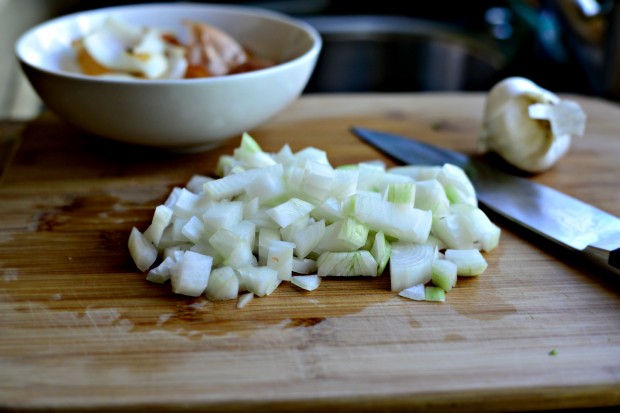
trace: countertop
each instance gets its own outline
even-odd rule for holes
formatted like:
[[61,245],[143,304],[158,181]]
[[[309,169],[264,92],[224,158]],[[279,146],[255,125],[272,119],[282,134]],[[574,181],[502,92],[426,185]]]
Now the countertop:
[[[46,113],[32,121],[2,126],[14,132],[17,144],[1,149],[10,161],[4,168],[0,190],[0,410],[163,411],[320,411],[522,411],[620,406],[620,282],[609,275],[495,217],[503,232],[500,247],[484,255],[490,266],[480,277],[461,279],[444,303],[413,302],[389,290],[389,277],[324,280],[319,289],[308,294],[284,283],[271,296],[254,299],[246,308],[236,309],[236,301],[213,302],[171,294],[169,286],[149,283],[135,267],[126,248],[130,228],[147,229],[154,210],[175,186],[183,185],[194,174],[213,174],[219,155],[230,154],[240,141],[236,137],[209,153],[175,154],[130,147],[88,136]],[[287,142],[295,151],[311,145],[326,150],[333,165],[378,159],[394,164],[348,132],[354,124],[403,134],[465,152],[472,152],[482,117],[484,94],[408,94],[305,95],[272,120],[250,132],[266,151],[277,151]],[[569,153],[550,171],[531,177],[619,216],[620,107],[603,100],[574,96],[589,116],[585,137],[575,139]]]

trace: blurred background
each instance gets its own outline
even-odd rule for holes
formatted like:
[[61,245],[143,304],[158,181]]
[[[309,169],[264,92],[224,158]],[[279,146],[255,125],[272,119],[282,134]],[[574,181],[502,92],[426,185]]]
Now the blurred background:
[[[487,0],[467,1],[459,0],[415,1],[385,0],[368,2],[349,0],[250,0],[246,1],[208,1],[212,3],[250,5],[282,12],[307,21],[318,29],[324,39],[324,46],[315,71],[304,93],[410,92],[415,91],[486,91],[496,82],[504,77],[516,75],[527,77],[544,87],[558,93],[570,93],[596,96],[615,101],[620,101],[620,0]],[[37,98],[21,74],[12,47],[19,35],[33,25],[59,15],[89,9],[133,3],[154,3],[158,1],[84,0],[0,0],[0,118],[27,119],[42,110]]]

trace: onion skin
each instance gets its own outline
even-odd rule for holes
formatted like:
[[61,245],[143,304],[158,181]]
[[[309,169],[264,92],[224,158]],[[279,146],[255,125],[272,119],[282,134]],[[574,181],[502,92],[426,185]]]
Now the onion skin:
[[[566,154],[570,147],[572,134],[582,135],[585,125],[585,114],[576,103],[570,102],[571,110],[560,113],[559,109],[566,102],[553,93],[522,77],[510,77],[496,84],[489,92],[486,102],[482,126],[478,139],[478,149],[480,153],[495,152],[512,165],[521,170],[532,173],[542,172],[552,167]],[[537,104],[549,106],[550,111],[559,114],[546,119],[530,117],[530,106]],[[554,134],[553,130],[559,129],[552,122],[564,122],[577,125],[570,129],[568,133]]]

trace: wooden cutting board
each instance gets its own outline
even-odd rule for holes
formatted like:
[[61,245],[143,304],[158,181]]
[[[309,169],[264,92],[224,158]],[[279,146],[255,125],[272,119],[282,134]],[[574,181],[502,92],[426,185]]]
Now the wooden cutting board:
[[[461,280],[443,304],[408,301],[389,291],[389,279],[326,279],[317,291],[306,293],[284,284],[270,297],[254,299],[247,307],[237,310],[235,301],[217,302],[172,295],[169,286],[150,284],[135,268],[125,247],[131,227],[146,228],[154,210],[174,186],[183,185],[194,173],[212,174],[219,156],[233,152],[238,138],[209,153],[175,154],[136,149],[86,136],[47,114],[23,125],[20,145],[0,184],[0,410],[61,409],[146,411],[150,409],[229,411],[252,409],[271,411],[316,411],[320,409],[351,411],[519,411],[620,405],[620,282],[611,276],[503,221],[500,247],[485,256],[490,264],[483,276]],[[348,133],[354,124],[412,136],[465,152],[472,152],[485,99],[482,94],[405,94],[401,95],[307,95],[252,134],[266,151],[275,151],[288,142],[295,151],[311,145],[327,151],[333,165],[386,158]],[[569,154],[552,170],[533,178],[620,216],[620,107],[602,100],[576,97],[588,115],[587,136],[575,140]]]

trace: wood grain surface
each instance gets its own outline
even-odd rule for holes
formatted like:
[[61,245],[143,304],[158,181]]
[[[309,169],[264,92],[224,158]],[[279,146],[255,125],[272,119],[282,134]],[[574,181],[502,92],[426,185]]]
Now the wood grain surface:
[[[183,185],[194,173],[211,174],[220,155],[232,153],[238,138],[208,153],[174,154],[129,147],[87,136],[47,114],[24,125],[19,147],[0,182],[0,410],[163,411],[319,411],[521,411],[620,406],[620,282],[609,275],[497,218],[503,230],[500,246],[486,256],[490,266],[480,278],[462,279],[443,304],[408,301],[389,291],[389,278],[326,279],[317,291],[305,293],[285,283],[269,297],[254,299],[247,307],[237,310],[235,301],[217,302],[172,295],[169,287],[149,283],[134,266],[125,247],[131,226],[146,229],[155,208],[174,186]],[[275,151],[288,142],[295,151],[311,145],[326,150],[333,165],[376,159],[389,160],[351,135],[348,128],[358,125],[400,133],[465,152],[472,152],[484,102],[483,94],[421,94],[307,95],[252,134],[265,150]],[[570,152],[554,169],[532,178],[620,216],[620,108],[611,102],[575,96],[589,116],[586,136],[575,140]]]

